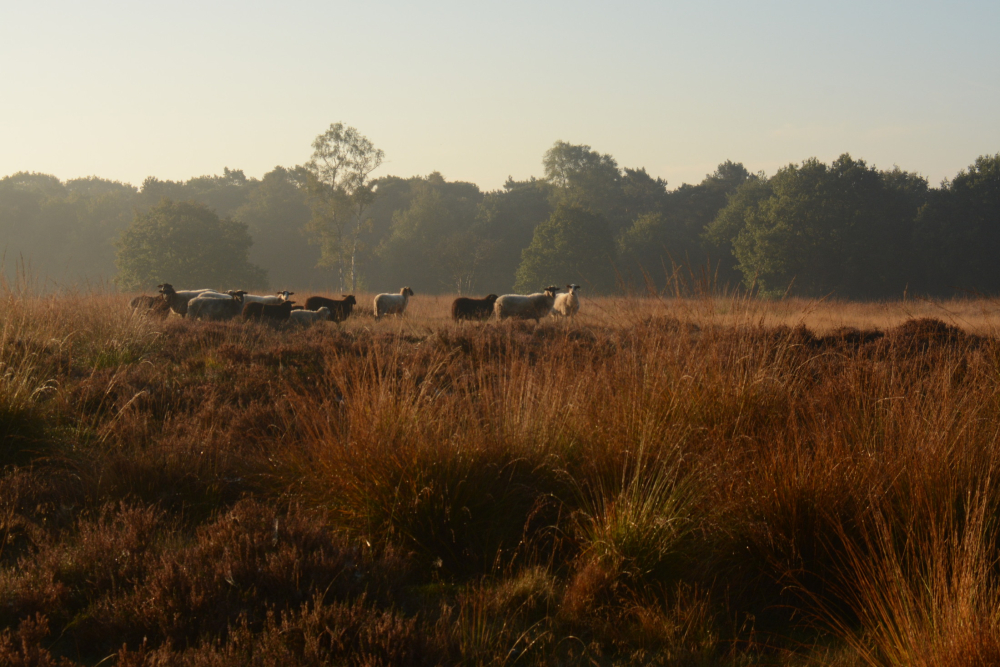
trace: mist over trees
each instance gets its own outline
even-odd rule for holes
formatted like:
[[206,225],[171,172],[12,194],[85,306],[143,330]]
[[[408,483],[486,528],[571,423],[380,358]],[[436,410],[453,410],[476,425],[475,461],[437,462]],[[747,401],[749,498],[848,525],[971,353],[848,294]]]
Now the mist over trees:
[[672,276],[700,279],[717,288],[742,286],[769,297],[788,294],[868,299],[901,297],[905,292],[934,296],[1000,292],[1000,269],[994,259],[1000,250],[1000,154],[983,156],[936,189],[921,176],[895,168],[884,172],[846,153],[828,165],[813,158],[781,168],[773,176],[749,173],[742,164],[726,161],[700,182],[670,189],[666,182],[585,146],[558,141],[542,156],[543,174],[484,193],[473,183],[449,181],[439,173],[407,178],[377,174],[385,154],[355,129],[336,123],[315,140],[311,159],[299,167],[277,167],[257,180],[236,169],[179,182],[147,178],[139,188],[94,177],[63,182],[51,175],[22,172],[0,179],[0,242],[8,281],[22,258],[29,274],[48,287],[116,284],[123,290],[147,289],[164,280],[186,286],[385,291],[409,285],[419,292],[480,294],[538,290],[546,285],[577,282],[593,293],[669,288]]

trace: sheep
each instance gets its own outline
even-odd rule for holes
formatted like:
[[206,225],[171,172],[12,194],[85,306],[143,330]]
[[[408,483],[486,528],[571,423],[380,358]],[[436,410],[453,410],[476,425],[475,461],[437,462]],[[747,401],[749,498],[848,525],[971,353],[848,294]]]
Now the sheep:
[[170,309],[182,317],[186,315],[188,302],[192,299],[202,295],[209,295],[215,298],[229,298],[229,295],[223,294],[217,291],[209,289],[190,290],[176,291],[172,285],[167,283],[158,286],[159,292],[168,304]]
[[462,320],[483,320],[488,319],[493,312],[495,302],[499,298],[496,294],[491,294],[486,297],[481,299],[461,297],[455,299],[452,304],[451,311],[453,319],[457,321]]
[[341,300],[330,299],[318,296],[312,296],[307,299],[305,303],[305,309],[310,310],[316,310],[321,307],[325,307],[329,308],[331,314],[330,319],[335,322],[340,322],[345,320],[352,314],[353,306],[357,303],[354,295],[341,295],[345,298]]
[[161,296],[154,296],[142,295],[130,300],[130,306],[134,312],[145,314],[162,319],[167,317],[170,311],[169,303]]
[[537,322],[551,311],[556,295],[560,288],[553,286],[548,286],[543,292],[526,295],[502,295],[495,301],[494,310],[497,320],[502,320],[508,317],[523,319],[533,319]]
[[380,319],[382,315],[394,314],[403,315],[407,305],[409,297],[415,295],[410,287],[403,287],[398,294],[393,294],[385,293],[377,295],[374,300],[374,314],[376,320]]
[[576,294],[577,290],[581,289],[580,285],[572,284],[567,286],[567,292],[558,295],[555,299],[552,311],[553,316],[559,315],[565,317],[573,317],[579,310],[579,300]]
[[254,302],[247,303],[242,307],[242,320],[276,320],[281,321],[288,320],[292,311],[293,302],[289,301],[285,301],[279,305],[271,305]]
[[295,293],[293,292],[286,291],[276,292],[276,296],[266,296],[245,294],[244,299],[244,303],[259,303],[267,305],[279,305],[289,300],[289,297]]
[[188,304],[188,314],[194,318],[214,320],[228,320],[240,315],[244,306],[243,299],[245,292],[241,291],[232,292],[227,298],[223,299],[217,298],[213,295],[202,295],[190,300]]
[[331,312],[328,307],[323,306],[315,310],[303,309],[296,310],[292,309],[290,313],[290,321],[300,324],[306,325],[310,325],[316,322],[323,321],[327,321],[331,319]]

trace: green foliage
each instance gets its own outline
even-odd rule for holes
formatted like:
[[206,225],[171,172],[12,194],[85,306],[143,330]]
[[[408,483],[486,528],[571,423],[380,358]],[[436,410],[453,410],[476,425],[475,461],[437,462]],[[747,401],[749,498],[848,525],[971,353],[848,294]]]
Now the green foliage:
[[336,122],[313,141],[313,155],[305,167],[313,215],[307,229],[321,249],[320,265],[337,270],[341,289],[347,289],[348,279],[351,291],[356,290],[360,268],[357,263],[363,250],[361,238],[368,223],[368,211],[376,199],[376,188],[370,176],[380,166],[385,153],[354,128]]
[[425,179],[410,179],[409,206],[395,212],[389,233],[376,250],[381,263],[380,279],[373,286],[379,289],[398,289],[398,285],[407,284],[419,292],[468,291],[475,281],[477,271],[483,264],[490,247],[489,241],[478,238],[472,229],[482,195],[474,183],[448,182],[436,171]]
[[8,260],[23,257],[26,266],[32,274],[57,282],[100,282],[114,274],[114,240],[131,220],[136,191],[131,186],[95,178],[71,180],[64,184],[50,175],[20,173],[0,180],[0,252],[6,252]]
[[536,227],[532,243],[522,252],[522,261],[517,271],[515,289],[524,292],[533,292],[547,285],[559,285],[571,282],[578,282],[599,291],[609,291],[615,287],[614,263],[616,252],[614,239],[606,221],[601,215],[590,212],[576,205],[560,203],[547,221]]
[[252,242],[245,224],[221,218],[205,205],[191,202],[176,202],[166,199],[145,213],[137,215],[118,243],[117,265],[119,270],[116,282],[122,290],[137,290],[168,282],[180,285],[223,287],[236,286],[247,289],[258,289],[267,287],[267,272],[250,263],[248,257]]
[[695,495],[694,485],[679,474],[676,461],[646,461],[640,456],[626,467],[618,489],[599,488],[583,503],[589,514],[582,528],[587,549],[591,556],[611,564],[634,582],[649,578],[660,581],[675,579],[683,574],[694,527],[692,520]]
[[554,204],[562,203],[574,205],[600,213],[616,230],[627,222],[622,187],[622,177],[616,161],[608,154],[601,155],[586,145],[574,145],[561,141],[557,141],[544,155],[543,160],[546,180],[554,186],[551,192]]
[[796,293],[816,296],[831,293],[858,299],[902,294],[912,276],[907,274],[915,202],[920,196],[922,179],[899,172],[884,174],[845,153],[828,167],[814,158],[782,169],[766,183],[760,178],[751,179],[738,189],[707,230],[706,239],[722,249],[731,244],[746,286],[758,286],[765,295],[778,296],[791,289]]
[[516,270],[520,263],[522,251],[530,245],[536,227],[550,217],[552,210],[550,199],[552,186],[546,181],[533,179],[520,182],[510,179],[504,184],[503,189],[486,194],[478,208],[475,233],[489,245],[489,259],[479,267],[474,290],[480,293],[508,293],[513,291]]
[[234,219],[247,224],[254,243],[250,251],[250,262],[266,268],[271,283],[277,287],[324,286],[329,276],[315,268],[320,259],[320,249],[308,241],[303,230],[311,215],[304,184],[305,176],[303,169],[289,170],[277,167],[252,184],[246,202],[233,212]]
[[946,294],[956,289],[967,292],[1000,292],[1000,271],[997,267],[996,257],[1000,251],[1000,154],[979,156],[973,165],[959,173],[952,182],[944,184],[940,190],[933,191],[917,220],[917,253],[926,269],[926,290]]

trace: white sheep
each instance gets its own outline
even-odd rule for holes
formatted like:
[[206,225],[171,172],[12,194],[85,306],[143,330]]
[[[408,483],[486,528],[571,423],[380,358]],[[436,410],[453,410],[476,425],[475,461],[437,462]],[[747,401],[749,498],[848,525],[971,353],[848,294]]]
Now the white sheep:
[[543,317],[549,314],[552,309],[559,287],[549,286],[543,292],[526,295],[504,295],[499,297],[494,304],[494,314],[499,321],[509,317],[521,319],[533,319],[537,322]]
[[231,295],[221,293],[217,291],[209,289],[189,290],[176,291],[172,285],[167,283],[158,286],[159,293],[163,295],[169,306],[172,311],[182,316],[186,315],[189,301],[199,296],[208,296],[212,298],[219,298],[226,299],[231,298]]
[[239,291],[223,296],[227,298],[219,298],[214,294],[203,294],[190,300],[187,305],[187,312],[193,318],[213,320],[227,320],[238,316],[242,313],[244,292]]
[[401,315],[405,313],[409,297],[414,295],[413,289],[407,287],[403,287],[398,294],[393,294],[385,293],[377,295],[374,300],[374,313],[376,321],[384,315],[393,314]]
[[277,296],[272,296],[252,295],[248,294],[244,296],[244,303],[261,303],[265,305],[280,305],[289,299],[293,292],[286,291],[276,292]]
[[572,284],[567,286],[567,292],[556,296],[552,310],[552,316],[559,315],[565,317],[573,317],[579,310],[579,300],[576,294],[577,290],[581,289],[580,285]]
[[316,322],[330,320],[330,310],[326,305],[315,310],[308,310],[302,309],[296,310],[292,310],[290,314],[290,321],[299,324],[310,325]]

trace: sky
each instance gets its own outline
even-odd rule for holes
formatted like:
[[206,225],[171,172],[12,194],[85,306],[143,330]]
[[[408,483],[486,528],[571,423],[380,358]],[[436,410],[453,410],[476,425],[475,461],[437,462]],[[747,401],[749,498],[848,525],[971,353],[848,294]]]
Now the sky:
[[973,163],[977,156],[1000,151],[1000,1],[923,2],[621,1],[393,2],[176,0],[168,3],[34,0],[0,5],[0,177],[23,171],[48,173],[63,179],[94,176],[140,185],[147,175],[174,181],[221,173],[227,167],[258,178],[276,166],[290,167],[308,161],[313,139],[336,121],[356,128],[386,153],[386,162],[376,175],[415,176],[435,172],[492,191],[508,180],[543,176],[542,155],[558,139],[612,155],[621,167],[642,168],[675,186],[699,182],[727,159],[771,175],[782,166],[815,157],[827,163],[846,152],[882,169],[900,168],[921,174],[935,186]]

